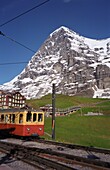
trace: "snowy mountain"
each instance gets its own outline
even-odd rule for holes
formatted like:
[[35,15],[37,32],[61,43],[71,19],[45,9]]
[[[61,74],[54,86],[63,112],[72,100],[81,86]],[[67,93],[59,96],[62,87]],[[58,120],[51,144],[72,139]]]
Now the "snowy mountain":
[[16,90],[20,91],[22,95],[29,99],[30,98],[38,98],[52,92],[52,84],[55,83],[56,85],[56,89],[57,93],[72,95],[79,95],[95,97],[110,98],[110,38],[102,40],[95,40],[84,37],[79,35],[73,31],[63,26],[51,33],[47,39],[40,48],[31,59],[24,70],[16,77],[11,81],[2,85],[0,85],[0,89],[5,90],[10,90],[8,91]]

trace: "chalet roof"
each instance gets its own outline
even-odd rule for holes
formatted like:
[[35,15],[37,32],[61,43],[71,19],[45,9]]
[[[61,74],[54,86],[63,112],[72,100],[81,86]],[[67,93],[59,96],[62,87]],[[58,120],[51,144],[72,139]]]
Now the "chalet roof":
[[12,97],[12,95],[20,94],[21,97],[22,95],[23,99],[27,99],[18,91],[12,91],[12,92],[5,90],[0,90],[0,93],[5,94],[11,97]]

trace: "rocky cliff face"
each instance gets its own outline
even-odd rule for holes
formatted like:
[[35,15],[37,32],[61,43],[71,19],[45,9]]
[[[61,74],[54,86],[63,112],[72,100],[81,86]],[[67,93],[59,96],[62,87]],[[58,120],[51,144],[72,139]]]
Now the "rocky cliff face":
[[65,27],[61,27],[52,33],[50,35],[40,48],[32,58],[29,62],[25,69],[14,79],[10,82],[6,83],[0,87],[2,89],[15,90],[19,90],[25,97],[30,98],[38,98],[42,96],[52,92],[52,83],[56,83],[56,89],[57,93],[72,95],[79,95],[95,97],[110,97],[110,39],[100,40],[94,40],[90,39],[80,36],[71,30]]

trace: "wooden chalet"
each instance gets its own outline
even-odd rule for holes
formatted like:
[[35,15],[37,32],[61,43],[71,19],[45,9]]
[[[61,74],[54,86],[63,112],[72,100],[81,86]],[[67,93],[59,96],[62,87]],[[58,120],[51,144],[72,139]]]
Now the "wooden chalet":
[[21,92],[16,91],[12,92],[8,92],[6,91],[0,90],[0,109],[5,108],[5,109],[10,108],[20,108],[25,107],[26,103],[26,98],[19,93]]

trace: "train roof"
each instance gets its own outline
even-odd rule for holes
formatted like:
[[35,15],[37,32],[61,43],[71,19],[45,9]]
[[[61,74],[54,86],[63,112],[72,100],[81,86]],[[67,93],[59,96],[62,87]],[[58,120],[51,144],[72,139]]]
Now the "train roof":
[[2,108],[4,109],[0,109],[0,113],[11,112],[19,112],[30,111],[37,112],[41,112],[43,111],[32,109],[34,108],[10,108],[6,109]]

